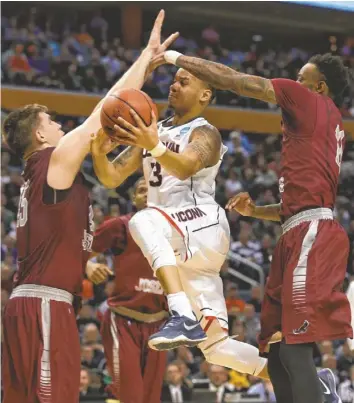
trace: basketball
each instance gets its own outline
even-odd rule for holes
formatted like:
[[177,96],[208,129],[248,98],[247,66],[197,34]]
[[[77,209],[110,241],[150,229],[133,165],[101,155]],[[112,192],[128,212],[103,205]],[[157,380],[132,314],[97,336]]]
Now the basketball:
[[118,118],[121,117],[136,127],[136,122],[130,113],[130,109],[133,109],[148,127],[152,123],[151,114],[152,110],[157,118],[158,116],[158,111],[156,106],[150,97],[142,91],[134,89],[124,89],[106,97],[102,106],[100,118],[102,127],[106,134],[112,136],[116,133],[113,128],[118,122]]

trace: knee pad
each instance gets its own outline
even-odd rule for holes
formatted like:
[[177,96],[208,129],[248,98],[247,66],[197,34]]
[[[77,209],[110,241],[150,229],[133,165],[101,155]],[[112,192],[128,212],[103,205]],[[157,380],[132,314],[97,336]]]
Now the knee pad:
[[265,358],[259,356],[259,350],[254,346],[232,339],[229,337],[221,336],[220,341],[208,345],[203,342],[204,345],[199,345],[207,361],[213,364],[227,367],[242,373],[250,374],[256,376],[262,371],[267,362]]
[[167,266],[176,266],[176,258],[172,247],[168,239],[169,224],[163,221],[164,217],[160,217],[160,213],[153,210],[146,209],[135,214],[129,222],[129,229],[133,239],[139,247],[155,273],[160,267]]

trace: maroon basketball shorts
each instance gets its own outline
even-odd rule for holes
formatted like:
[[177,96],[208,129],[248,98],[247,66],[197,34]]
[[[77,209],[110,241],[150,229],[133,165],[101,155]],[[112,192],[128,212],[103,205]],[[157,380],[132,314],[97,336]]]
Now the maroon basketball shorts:
[[261,333],[259,338],[260,350],[264,350],[271,336],[277,331],[281,331],[287,344],[293,344],[315,342],[326,340],[344,339],[348,337],[352,338],[351,314],[349,303],[346,296],[341,290],[342,284],[345,277],[349,251],[349,243],[347,234],[337,221],[333,220],[333,215],[330,209],[319,208],[302,212],[290,218],[283,226],[283,233],[276,246],[273,256],[270,274],[267,281],[261,315]]
[[66,291],[44,286],[32,285],[23,285],[15,288],[5,308],[3,320],[3,354],[2,367],[4,394],[2,403],[77,403],[78,399],[80,380],[80,347],[79,338],[74,311],[72,305],[72,295]]
[[111,389],[116,398],[125,403],[160,403],[161,391],[166,365],[167,353],[149,349],[147,343],[150,336],[158,331],[162,322],[145,323],[134,321],[116,314],[108,309],[105,313],[101,328],[102,337],[108,369],[113,381]]

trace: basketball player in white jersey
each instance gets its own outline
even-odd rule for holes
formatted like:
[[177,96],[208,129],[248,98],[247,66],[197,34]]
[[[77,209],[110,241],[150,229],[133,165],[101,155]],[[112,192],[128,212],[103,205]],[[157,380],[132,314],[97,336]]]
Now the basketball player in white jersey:
[[169,105],[174,111],[174,116],[157,124],[155,116],[150,127],[146,127],[136,114],[132,113],[139,127],[134,127],[121,119],[116,128],[120,143],[131,145],[111,163],[105,155],[112,145],[98,141],[93,143],[92,151],[95,170],[101,182],[108,187],[117,187],[142,165],[148,185],[148,208],[137,213],[130,222],[130,232],[152,267],[167,296],[171,316],[163,328],[149,339],[149,346],[154,349],[163,350],[174,348],[180,345],[199,346],[209,362],[261,377],[267,377],[266,359],[260,357],[256,347],[228,338],[228,317],[219,272],[229,248],[229,227],[225,212],[215,201],[215,179],[226,148],[222,143],[220,133],[201,116],[213,97],[213,90],[206,84],[180,68],[170,88]]

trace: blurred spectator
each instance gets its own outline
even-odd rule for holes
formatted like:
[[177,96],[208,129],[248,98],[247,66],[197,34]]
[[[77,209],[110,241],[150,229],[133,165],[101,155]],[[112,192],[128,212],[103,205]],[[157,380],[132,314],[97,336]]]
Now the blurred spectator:
[[236,241],[231,244],[231,250],[242,257],[260,265],[263,263],[263,255],[260,249],[260,243],[257,241],[251,241],[251,227],[248,225],[243,225],[239,234],[239,241]]
[[88,324],[94,324],[97,329],[100,325],[99,321],[95,318],[94,310],[92,306],[91,306],[87,303],[83,303],[77,319],[77,323],[80,335],[84,333],[85,326]]
[[249,395],[255,395],[261,398],[264,403],[276,402],[276,400],[272,383],[270,381],[262,380],[262,381],[250,387],[247,393]]
[[253,286],[251,289],[250,294],[250,298],[248,302],[250,304],[254,306],[256,314],[261,312],[262,296],[262,291],[260,286]]
[[24,48],[23,44],[18,43],[14,47],[13,53],[8,57],[7,62],[7,73],[10,80],[14,83],[20,85],[26,84],[31,80],[32,76],[32,71],[27,57],[24,52]]
[[82,81],[82,86],[86,91],[96,93],[100,92],[98,80],[94,74],[94,70],[90,67],[85,69],[85,73],[83,78]]
[[351,351],[350,346],[349,348],[348,342],[345,342],[342,347],[337,357],[337,368],[339,373],[340,379],[350,378],[350,370],[351,368],[354,364],[354,351]]
[[81,88],[82,77],[78,74],[78,69],[76,64],[70,64],[68,67],[66,75],[64,79],[64,85],[66,89],[75,91],[76,90],[80,90]]
[[88,323],[90,324],[85,325],[83,331],[82,340],[84,344],[89,344],[95,349],[97,349],[103,351],[103,347],[101,343],[100,344],[101,337],[97,326],[93,323]]
[[1,289],[6,290],[8,294],[10,294],[12,290],[12,286],[13,278],[15,271],[12,267],[4,262],[2,262],[1,265]]
[[82,368],[80,374],[80,388],[79,393],[80,399],[81,401],[83,397],[89,397],[95,395],[95,394],[94,390],[90,387],[91,378],[90,374],[88,370],[84,368]]
[[181,361],[185,362],[184,363],[188,368],[188,375],[186,372],[183,376],[188,377],[190,373],[191,374],[196,373],[198,370],[198,364],[193,354],[189,348],[185,346],[182,346],[177,348],[176,352],[176,356],[177,360]]
[[211,25],[209,26],[203,30],[201,35],[205,42],[210,44],[215,45],[219,43],[220,37],[219,33],[216,30],[213,25]]
[[172,363],[167,366],[165,378],[165,383],[162,388],[161,401],[164,402],[182,403],[192,401],[192,389],[188,386],[186,384],[183,378],[182,372],[177,364]]
[[229,135],[230,140],[226,142],[226,146],[228,147],[228,152],[231,154],[241,153],[244,157],[248,157],[252,151],[252,146],[249,141],[247,137],[241,133],[242,132],[236,129],[232,131],[231,131]]
[[76,38],[81,45],[90,46],[92,46],[94,43],[92,36],[87,32],[87,28],[86,24],[82,24],[80,27],[79,33],[77,35],[76,33]]
[[234,315],[240,314],[238,313],[243,312],[246,304],[244,300],[239,297],[237,284],[233,283],[230,283],[227,288],[225,297],[227,310],[229,315]]
[[204,381],[208,380],[208,370],[211,364],[209,363],[205,360],[204,360],[200,363],[199,367],[199,371],[192,376],[192,380],[200,381]]
[[242,184],[240,180],[239,179],[236,169],[235,168],[230,170],[228,178],[225,183],[225,193],[227,198],[230,198],[238,193],[242,190]]
[[225,394],[232,393],[236,390],[234,386],[228,382],[229,380],[228,372],[226,368],[216,365],[211,365],[208,371],[208,375],[210,382],[209,390],[215,392],[216,392],[216,403],[223,403],[225,398]]
[[232,371],[229,371],[229,382],[235,387],[237,391],[244,391],[248,389],[250,385],[249,379],[248,375],[234,370],[230,370]]
[[244,319],[243,319],[248,339],[253,345],[257,345],[257,338],[260,331],[260,320],[257,315],[255,309],[255,307],[251,304],[246,304],[243,311]]
[[93,347],[93,345],[89,344],[83,344],[81,347],[81,364],[85,367],[91,369],[97,369],[101,371],[105,368],[106,362],[105,360],[103,351],[98,350]]

